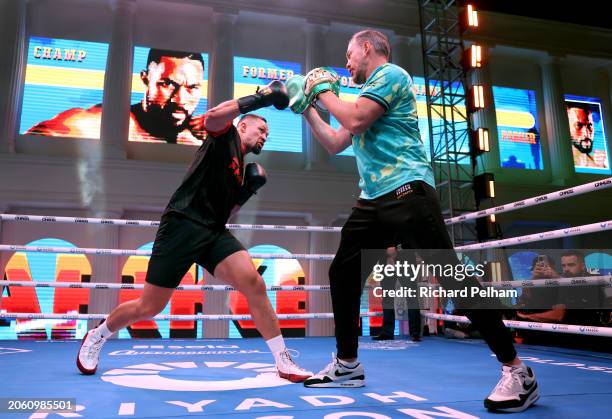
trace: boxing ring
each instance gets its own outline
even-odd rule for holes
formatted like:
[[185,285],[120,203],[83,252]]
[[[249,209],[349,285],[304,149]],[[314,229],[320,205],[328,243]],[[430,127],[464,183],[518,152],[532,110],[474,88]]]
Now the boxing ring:
[[[0,417],[44,418],[49,417],[224,417],[230,414],[246,418],[323,418],[366,417],[381,419],[406,417],[423,418],[443,417],[456,418],[492,417],[499,415],[487,412],[481,403],[498,380],[499,364],[483,342],[477,339],[453,340],[431,336],[420,342],[401,340],[375,342],[360,337],[360,359],[366,367],[366,387],[358,389],[308,389],[277,377],[270,353],[263,339],[112,339],[103,347],[98,375],[82,376],[75,367],[75,359],[81,341],[0,341],[0,382],[5,383],[2,398],[28,397],[74,399],[76,411],[60,413],[0,413]],[[612,417],[612,354],[520,344],[516,347],[521,358],[535,368],[542,398],[535,406],[520,414],[529,417]],[[612,178],[448,219],[448,224],[527,207],[612,187]],[[612,219],[575,227],[457,247],[456,250],[489,249],[595,232],[612,230]],[[336,341],[328,337],[287,338],[287,344],[300,366],[316,372],[327,363]],[[0,220],[18,222],[67,223],[146,227],[159,226],[156,221],[0,214]],[[583,325],[571,325],[507,320],[506,327],[572,335],[612,337],[612,328]],[[0,251],[81,254],[115,256],[150,255],[144,250],[46,247],[2,244]],[[590,285],[612,286],[611,276],[550,280],[486,282],[496,288],[517,288]],[[30,287],[139,290],[144,284],[11,281],[1,281],[2,287]],[[98,320],[107,317],[104,313],[10,313],[0,308],[0,321],[49,319],[70,320]],[[233,230],[297,231],[337,234],[339,227],[227,224]],[[181,315],[160,314],[155,320],[250,320],[250,315],[215,314]],[[277,259],[332,260],[333,254],[287,254],[252,253],[253,258]],[[268,291],[328,292],[329,286],[319,285],[278,286],[268,286]],[[332,313],[278,314],[280,320],[332,319]],[[217,292],[234,290],[228,285],[179,285],[178,290]],[[464,323],[469,322],[465,317],[422,311],[424,318]],[[362,317],[380,316],[381,312],[361,312]]]

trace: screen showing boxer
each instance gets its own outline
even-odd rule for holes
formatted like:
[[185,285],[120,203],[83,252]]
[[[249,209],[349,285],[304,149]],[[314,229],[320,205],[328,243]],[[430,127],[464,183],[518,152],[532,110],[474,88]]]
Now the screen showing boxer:
[[100,133],[102,106],[105,72],[108,52],[108,44],[102,43],[39,37],[31,37],[29,41],[19,134],[58,137],[100,139]]
[[498,138],[501,166],[505,168],[515,168],[533,170],[544,170],[540,139],[540,132],[537,115],[535,91],[505,87],[493,86],[493,93],[497,124]]
[[[284,82],[293,75],[302,72],[300,63],[235,56],[234,61],[234,87],[233,98],[238,98],[255,93],[258,86],[266,85],[273,80],[279,80]],[[302,122],[299,115],[295,115],[288,108],[282,111],[272,108],[263,108],[256,112],[267,120],[270,134],[266,141],[266,151],[280,151],[301,153],[303,149],[302,144]]]
[[202,143],[202,133],[194,132],[190,123],[193,118],[201,115],[207,110],[208,72],[208,54],[193,52],[136,47],[134,51],[130,115],[129,141],[198,145]]
[[574,166],[577,173],[594,173],[611,174],[607,145],[607,140],[605,134],[602,115],[601,103],[600,99],[569,95],[565,95],[565,100],[568,119]]

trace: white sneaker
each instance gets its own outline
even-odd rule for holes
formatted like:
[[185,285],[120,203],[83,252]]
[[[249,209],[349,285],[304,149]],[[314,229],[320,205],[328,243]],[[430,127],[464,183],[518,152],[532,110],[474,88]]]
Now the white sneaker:
[[313,373],[305,370],[298,366],[293,360],[287,349],[280,353],[276,361],[276,366],[278,373],[280,377],[288,380],[294,383],[302,382],[313,375]]
[[77,367],[83,374],[88,375],[95,374],[98,365],[100,352],[107,339],[98,336],[93,329],[86,333],[82,341],[77,358]]
[[484,401],[484,405],[488,410],[503,412],[519,412],[523,411],[536,402],[539,398],[539,390],[535,375],[530,367],[512,367],[503,365],[502,368],[502,377],[493,391]]
[[355,367],[350,368],[342,364],[334,354],[332,354],[333,359],[331,363],[326,366],[322,371],[310,378],[304,381],[304,387],[324,387],[363,387],[365,384],[365,374],[364,367],[359,362]]

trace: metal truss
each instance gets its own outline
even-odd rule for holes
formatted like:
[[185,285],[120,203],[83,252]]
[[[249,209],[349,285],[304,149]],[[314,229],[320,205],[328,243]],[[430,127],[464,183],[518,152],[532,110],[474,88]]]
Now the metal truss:
[[[444,216],[451,217],[476,209],[476,205],[472,185],[475,169],[470,154],[469,136],[472,124],[466,109],[466,74],[461,63],[464,47],[461,33],[459,13],[460,7],[455,0],[419,0],[420,28],[427,102],[427,113],[431,154],[435,178]],[[463,223],[450,226],[451,237],[455,245],[476,241],[476,232],[472,225]]]

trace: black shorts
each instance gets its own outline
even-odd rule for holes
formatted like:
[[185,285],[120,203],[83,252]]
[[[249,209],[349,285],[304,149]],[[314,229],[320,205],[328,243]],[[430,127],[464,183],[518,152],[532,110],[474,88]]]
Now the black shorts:
[[146,277],[146,282],[155,285],[168,288],[176,288],[192,264],[196,263],[212,274],[218,264],[228,256],[234,253],[245,249],[239,241],[225,228],[217,229],[198,223],[178,213],[171,212],[163,216],[156,236],[148,266]]

